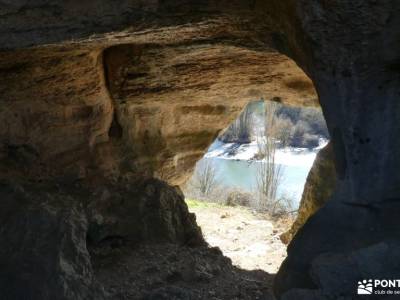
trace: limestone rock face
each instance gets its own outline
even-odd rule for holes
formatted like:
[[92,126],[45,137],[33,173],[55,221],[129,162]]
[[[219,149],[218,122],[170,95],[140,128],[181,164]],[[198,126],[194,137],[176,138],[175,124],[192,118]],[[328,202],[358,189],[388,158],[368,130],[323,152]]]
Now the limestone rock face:
[[112,186],[100,190],[94,196],[88,207],[89,223],[88,238],[92,245],[96,246],[100,246],[105,243],[132,243],[155,242],[166,242],[190,245],[200,245],[204,243],[200,228],[197,226],[194,214],[189,213],[182,194],[178,188],[174,188],[169,186],[165,183],[155,180],[150,180],[137,186],[124,188]]
[[0,76],[1,80],[0,89],[1,96],[0,123],[0,173],[2,178],[19,177],[41,179],[47,179],[57,177],[76,179],[87,177],[93,168],[101,168],[108,163],[110,155],[106,155],[107,151],[103,149],[101,162],[96,161],[96,145],[103,144],[109,139],[108,133],[113,115],[113,107],[104,84],[102,63],[98,51],[82,50],[46,50],[32,49],[1,53],[0,63]]
[[[325,253],[319,256],[312,262],[311,275],[313,282],[318,289],[306,290],[294,289],[283,295],[282,299],[338,299],[356,299],[351,296],[356,295],[357,291],[358,282],[363,280],[395,278],[398,276],[400,264],[396,258],[400,244],[386,241],[348,253],[336,254]],[[367,297],[371,299],[397,299],[398,295],[386,295],[372,294]]]
[[122,184],[112,185],[94,192],[78,185],[72,186],[45,183],[37,184],[26,183],[21,185],[2,182],[0,186],[0,239],[2,246],[0,250],[0,264],[2,268],[0,275],[0,285],[3,299],[39,299],[43,300],[58,299],[101,299],[105,297],[102,287],[97,281],[92,268],[92,253],[107,253],[112,249],[123,246],[130,251],[139,244],[167,242],[171,244],[191,246],[206,246],[193,214],[189,214],[188,209],[178,188],[169,187],[166,183],[155,180],[150,180],[131,188]]
[[297,5],[290,1],[292,5],[282,4],[282,8],[296,7],[297,21],[284,23],[297,35],[292,40],[293,48],[303,49],[295,53],[296,61],[307,69],[316,86],[332,140],[336,170],[338,181],[330,201],[308,220],[295,236],[288,248],[288,256],[277,275],[275,282],[276,294],[281,295],[290,289],[303,288],[313,289],[317,287],[309,275],[313,260],[325,253],[337,254],[351,252],[385,240],[398,239],[398,235],[393,231],[399,228],[397,213],[399,208],[399,189],[400,175],[396,170],[400,163],[400,157],[394,153],[399,146],[399,140],[395,137],[400,127],[398,111],[399,105],[397,92],[399,87],[397,62],[400,58],[396,49],[399,49],[397,36],[400,31],[400,20],[394,17],[400,10],[400,4],[387,1],[380,2],[308,1],[300,1]]
[[[368,246],[346,254],[324,254],[316,258],[313,262],[311,272],[314,282],[317,284],[324,294],[337,297],[345,295],[350,295],[354,293],[355,283],[362,279],[379,278],[377,279],[395,278],[399,272],[400,263],[395,258],[399,249],[399,244],[391,241],[384,241],[379,243]],[[379,299],[379,295],[375,298]]]
[[295,105],[316,105],[318,101],[312,82],[293,61],[276,51],[274,45],[279,42],[260,10],[244,2],[212,1],[207,4],[194,4],[189,1],[119,1],[118,5],[94,0],[81,3],[56,1],[49,5],[42,5],[42,1],[1,2],[0,17],[2,22],[0,68],[0,177],[7,177],[81,179],[95,180],[101,177],[114,178],[128,173],[131,178],[157,177],[174,184],[181,184],[189,176],[195,164],[219,132],[234,120],[248,101],[262,97]]
[[322,149],[318,153],[313,165],[307,178],[300,204],[297,217],[290,230],[281,235],[281,239],[286,245],[290,242],[300,228],[305,224],[307,220],[321,208],[329,199],[334,189],[336,181],[336,178],[332,148],[330,142]]
[[0,277],[0,285],[3,299],[103,299],[101,288],[95,284],[90,258],[86,245],[86,234],[88,223],[83,208],[70,202],[74,200],[67,196],[48,195],[40,192],[35,194],[26,191],[20,186],[11,186],[1,184],[0,189],[1,200],[0,239],[2,246],[0,250],[0,263],[2,271]]
[[[310,275],[313,260],[324,254],[350,253],[387,240],[398,240],[400,162],[398,133],[400,129],[399,64],[400,3],[396,1],[286,0],[253,1],[248,0],[110,1],[69,1],[19,0],[0,2],[0,178],[47,180],[56,179],[69,184],[79,179],[93,185],[117,179],[132,179],[132,184],[141,178],[160,177],[172,183],[182,183],[218,131],[226,126],[249,100],[258,97],[295,104],[315,104],[318,94],[331,136],[338,181],[330,201],[308,220],[295,236],[288,249],[288,257],[277,276],[275,292],[279,296],[293,289],[317,289]],[[276,52],[286,53],[313,81],[317,93],[301,70]],[[55,220],[50,215],[44,219]]]

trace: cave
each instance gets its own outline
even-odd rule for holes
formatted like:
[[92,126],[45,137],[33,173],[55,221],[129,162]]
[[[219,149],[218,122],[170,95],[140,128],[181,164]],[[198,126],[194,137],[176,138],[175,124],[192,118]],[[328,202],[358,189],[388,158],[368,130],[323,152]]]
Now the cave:
[[[193,216],[188,213],[178,186],[187,180],[195,164],[220,131],[234,119],[250,99],[270,94],[272,100],[295,105],[321,105],[331,138],[331,156],[335,166],[336,180],[332,195],[326,199],[324,177],[316,170],[313,191],[319,193],[326,203],[295,234],[288,248],[288,255],[274,281],[273,292],[278,299],[357,299],[357,286],[368,280],[378,281],[371,291],[371,299],[396,299],[396,290],[388,290],[378,284],[382,279],[397,279],[400,273],[397,255],[398,239],[399,190],[397,144],[399,101],[399,18],[400,4],[393,1],[253,0],[221,1],[210,0],[156,1],[123,0],[118,2],[99,0],[82,1],[1,1],[0,64],[0,239],[0,290],[4,299],[135,299],[125,292],[117,296],[102,286],[95,257],[105,258],[107,250],[117,253],[125,243],[164,242],[200,247],[204,242]],[[190,295],[172,289],[170,293],[179,299],[190,299]],[[152,299],[171,299],[162,291],[145,297]],[[250,292],[241,294],[240,299],[254,299]]]
[[220,133],[196,166],[192,176],[181,188],[190,212],[195,214],[197,223],[200,227],[205,241],[212,247],[218,247],[237,269],[250,271],[264,274],[266,287],[277,272],[286,255],[287,245],[309,217],[321,208],[329,198],[333,190],[336,178],[326,125],[320,107],[294,107],[260,99],[250,102],[230,125]]

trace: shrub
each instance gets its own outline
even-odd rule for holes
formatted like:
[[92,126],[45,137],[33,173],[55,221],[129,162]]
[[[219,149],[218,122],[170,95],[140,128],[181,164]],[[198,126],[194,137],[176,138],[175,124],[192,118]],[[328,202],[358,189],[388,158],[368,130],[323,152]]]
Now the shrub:
[[329,139],[329,135],[325,120],[321,110],[317,108],[298,108],[285,106],[281,106],[277,111],[278,119],[289,120],[292,124],[292,128],[286,145],[293,147],[303,147],[312,148],[318,146],[319,138]]
[[241,206],[245,206],[250,207],[252,203],[252,200],[253,196],[249,193],[242,192],[235,190],[230,192],[229,193],[226,200],[226,205],[230,206],[234,206],[238,205]]
[[301,147],[306,148],[314,148],[319,146],[319,141],[320,139],[318,135],[314,135],[306,133],[307,134],[304,134],[302,143]]
[[280,143],[280,147],[286,147],[290,142],[292,135],[292,133],[294,126],[290,118],[286,118],[278,117],[276,121],[276,135],[277,141],[278,139]]

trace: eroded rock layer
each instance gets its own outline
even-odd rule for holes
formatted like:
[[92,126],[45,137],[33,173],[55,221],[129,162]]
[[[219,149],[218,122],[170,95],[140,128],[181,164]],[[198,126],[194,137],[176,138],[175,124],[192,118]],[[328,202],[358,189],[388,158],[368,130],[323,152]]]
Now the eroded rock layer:
[[249,100],[265,97],[286,103],[311,105],[315,103],[315,92],[312,84],[293,62],[286,57],[273,51],[261,51],[217,43],[199,43],[194,45],[176,44],[163,46],[155,45],[123,45],[110,48],[105,51],[104,57],[110,94],[114,100],[119,123],[122,129],[123,137],[131,151],[130,163],[133,171],[144,170],[171,183],[182,183],[191,172],[193,166],[216,137],[240,112]]
[[86,176],[92,166],[98,168],[108,160],[106,155],[102,155],[102,162],[96,161],[95,146],[108,141],[108,133],[113,115],[113,106],[104,83],[101,56],[99,51],[83,50],[54,49],[50,50],[40,49],[33,49],[2,53],[0,60],[0,91],[1,95],[0,126],[1,146],[0,144],[1,177],[24,177],[49,179],[58,176],[74,179],[78,179]]
[[[260,19],[256,10],[245,3],[229,4],[213,3],[196,13],[184,3],[149,3],[122,1],[118,9],[109,4],[94,5],[95,1],[80,5],[60,1],[47,6],[23,2],[16,4],[2,4],[1,15],[4,26],[0,71],[1,84],[0,138],[1,177],[15,176],[37,178],[97,179],[101,177],[115,178],[124,175],[135,178],[156,176],[172,183],[182,183],[216,135],[234,119],[248,101],[262,97],[296,105],[315,105],[318,101],[311,80],[289,59],[270,46],[280,41]],[[223,13],[224,9],[234,13],[240,7],[241,18]],[[119,27],[121,32],[109,32]],[[255,23],[254,31],[248,27]],[[9,48],[25,48],[10,51]],[[16,21],[19,15],[23,21]]]
[[[262,97],[296,105],[317,105],[317,96],[311,81],[290,59],[274,50],[274,43],[281,44],[280,37],[275,35],[263,21],[264,12],[247,2],[213,1],[206,3],[187,1],[120,1],[116,3],[101,1],[78,2],[74,1],[2,1],[0,5],[1,33],[0,80],[0,179],[27,183],[15,188],[6,196],[10,209],[4,208],[1,220],[2,260],[8,272],[0,281],[10,298],[53,299],[100,299],[106,296],[92,272],[93,256],[107,256],[110,249],[119,249],[128,243],[169,242],[188,245],[203,245],[201,234],[192,216],[188,214],[182,195],[158,181],[143,185],[144,180],[154,177],[162,178],[170,183],[182,183],[217,134],[235,118],[248,101]],[[24,249],[16,249],[22,239],[25,244]],[[27,286],[24,282],[30,278],[36,278]],[[47,286],[48,277],[54,284]],[[22,295],[19,286],[26,287]]]
[[[56,179],[66,185],[83,179],[91,187],[115,180],[132,180],[156,176],[172,182],[181,182],[216,134],[234,118],[246,102],[260,96],[294,104],[315,104],[316,97],[309,80],[294,64],[277,54],[278,50],[290,56],[310,77],[315,85],[331,136],[338,182],[330,202],[310,218],[293,240],[288,250],[289,255],[277,276],[276,294],[303,292],[302,296],[330,293],[320,281],[326,273],[317,273],[317,280],[309,274],[321,255],[334,255],[335,265],[348,267],[343,261],[382,243],[390,250],[380,252],[396,261],[393,240],[398,240],[399,172],[400,162],[398,134],[400,129],[399,114],[399,61],[400,3],[393,1],[296,0],[178,1],[63,1],[0,1],[0,178],[43,180]],[[12,221],[0,231],[7,232],[14,226]],[[67,229],[80,228],[73,219]],[[332,294],[330,298],[349,294],[347,290],[341,290],[341,295]],[[48,231],[44,228],[38,235],[43,239]],[[29,210],[29,202],[22,211]],[[44,219],[57,221],[50,216]],[[43,248],[38,253],[48,253]]]

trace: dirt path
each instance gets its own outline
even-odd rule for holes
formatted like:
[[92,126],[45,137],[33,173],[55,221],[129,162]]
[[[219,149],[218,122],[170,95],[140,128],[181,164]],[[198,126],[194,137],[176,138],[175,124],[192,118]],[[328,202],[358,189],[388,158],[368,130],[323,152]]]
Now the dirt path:
[[286,223],[273,221],[266,215],[253,212],[249,209],[242,207],[231,207],[212,204],[205,204],[197,202],[188,203],[190,211],[196,214],[198,224],[200,225],[206,240],[212,246],[219,247],[225,256],[231,258],[233,265],[246,270],[254,270],[259,269],[274,275],[278,271],[279,267],[286,256],[286,246],[279,240],[279,235],[287,229]]

